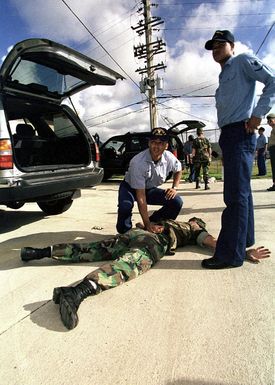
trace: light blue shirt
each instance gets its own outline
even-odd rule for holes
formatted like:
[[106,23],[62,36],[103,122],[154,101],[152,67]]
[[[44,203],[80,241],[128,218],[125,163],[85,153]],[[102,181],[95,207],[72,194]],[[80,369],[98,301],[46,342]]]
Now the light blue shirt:
[[263,134],[261,135],[259,135],[257,139],[257,143],[256,148],[257,150],[262,148],[266,148],[265,147],[267,143],[267,139],[265,135]]
[[[230,57],[224,66],[219,76],[219,86],[215,94],[218,119],[218,123],[219,127],[232,123],[249,119],[252,115],[261,118],[265,116],[275,104],[275,80],[274,71],[265,65],[256,57],[248,53],[244,53],[237,56]],[[265,86],[260,98],[256,105],[256,81],[262,82]]]
[[156,164],[152,159],[149,149],[147,149],[134,156],[130,162],[128,171],[126,173],[125,177],[125,181],[134,189],[147,189],[157,187],[165,182],[170,172],[174,173],[182,170],[180,161],[169,151],[164,151],[160,160]]

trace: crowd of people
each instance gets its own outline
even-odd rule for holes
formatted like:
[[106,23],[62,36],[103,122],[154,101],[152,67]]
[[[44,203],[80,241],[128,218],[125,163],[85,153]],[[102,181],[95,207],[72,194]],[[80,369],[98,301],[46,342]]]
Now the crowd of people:
[[[139,153],[131,160],[124,179],[120,184],[118,195],[118,210],[116,227],[118,234],[111,238],[96,242],[52,245],[42,249],[27,247],[21,248],[21,259],[26,262],[36,259],[48,258],[70,262],[93,261],[109,261],[87,275],[78,285],[54,288],[53,301],[58,304],[62,322],[69,329],[73,329],[78,323],[77,311],[81,302],[87,297],[117,286],[146,272],[163,256],[173,254],[177,248],[192,244],[210,248],[213,252],[213,256],[200,262],[204,269],[222,269],[242,266],[246,258],[256,263],[270,256],[270,251],[263,247],[255,247],[254,213],[250,179],[256,148],[258,157],[259,175],[265,175],[265,154],[268,148],[272,165],[273,185],[267,191],[275,191],[275,114],[269,112],[275,104],[275,76],[271,69],[255,56],[247,53],[234,56],[235,39],[229,30],[218,30],[205,45],[205,49],[212,51],[213,60],[220,65],[219,85],[215,95],[219,127],[221,131],[219,142],[222,154],[224,172],[223,197],[226,206],[221,216],[221,228],[217,239],[207,232],[205,222],[200,218],[192,217],[186,223],[177,220],[183,205],[183,199],[178,193],[182,175],[182,167],[179,161],[168,149],[169,134],[165,128],[157,127],[152,130],[147,149]],[[198,129],[196,138],[189,136],[185,150],[190,172],[188,178],[190,182],[196,181],[196,188],[200,188],[200,170],[202,169],[205,190],[209,189],[209,167],[211,160],[211,146],[202,129]],[[256,141],[256,132],[265,116],[272,130],[268,146],[262,129],[259,129],[259,139]],[[141,220],[133,229],[132,218],[132,211],[136,201]],[[256,100],[256,81],[263,83],[264,87],[260,98]],[[167,190],[161,187],[173,173],[171,186]],[[148,205],[161,206],[150,215]]]

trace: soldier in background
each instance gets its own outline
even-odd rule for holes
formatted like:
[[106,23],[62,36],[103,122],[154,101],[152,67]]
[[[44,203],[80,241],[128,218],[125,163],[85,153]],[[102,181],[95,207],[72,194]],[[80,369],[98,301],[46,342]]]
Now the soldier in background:
[[[113,260],[104,264],[90,273],[79,283],[75,286],[59,287],[53,290],[53,301],[58,304],[62,322],[67,329],[74,329],[78,323],[78,317],[77,312],[80,304],[86,297],[97,294],[103,291],[120,285],[146,272],[165,255],[173,255],[176,249],[183,246],[197,244],[203,247],[208,247],[215,249],[216,239],[207,232],[205,222],[199,218],[193,217],[187,222],[180,222],[172,220],[166,220],[155,225],[158,229],[158,233],[153,233],[140,228],[132,229],[125,233],[101,241],[86,243],[58,244],[42,249],[28,247],[21,249],[21,259],[26,262],[34,259],[51,258],[59,261],[72,262],[93,262]],[[256,263],[263,258],[269,257],[270,251],[262,247],[255,249],[247,250],[247,258]]]
[[186,141],[183,147],[184,154],[185,158],[185,163],[187,168],[189,168],[189,173],[188,180],[191,184],[195,179],[194,172],[194,165],[192,161],[192,157],[193,143],[194,139],[193,135],[189,135],[188,137],[188,141]]
[[210,143],[208,139],[204,137],[204,134],[202,128],[197,128],[197,138],[195,138],[193,142],[192,159],[194,166],[195,177],[196,185],[196,189],[200,188],[200,171],[202,167],[203,178],[205,185],[205,190],[211,189],[208,184],[209,178],[209,167],[211,159],[211,147]]

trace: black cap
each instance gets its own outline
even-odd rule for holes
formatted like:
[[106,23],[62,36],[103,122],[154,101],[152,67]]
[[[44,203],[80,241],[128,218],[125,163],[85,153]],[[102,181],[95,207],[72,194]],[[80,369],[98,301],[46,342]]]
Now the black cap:
[[168,143],[169,137],[168,131],[164,128],[160,127],[156,127],[151,131],[150,140],[160,140]]
[[211,40],[208,40],[205,45],[205,48],[208,50],[212,50],[213,48],[213,44],[215,41],[226,42],[234,43],[235,40],[233,35],[230,31],[226,30],[217,30],[214,34]]

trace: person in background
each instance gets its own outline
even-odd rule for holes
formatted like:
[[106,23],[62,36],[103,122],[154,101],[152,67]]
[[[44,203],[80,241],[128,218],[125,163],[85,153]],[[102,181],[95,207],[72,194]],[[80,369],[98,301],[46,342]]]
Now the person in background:
[[[124,233],[132,228],[132,211],[135,201],[137,201],[138,207],[145,229],[151,232],[158,231],[153,222],[158,222],[165,219],[176,219],[181,209],[183,202],[181,197],[177,194],[182,174],[182,167],[180,162],[171,152],[167,150],[168,146],[169,136],[168,132],[165,128],[159,127],[153,129],[149,141],[149,148],[136,155],[131,159],[128,170],[125,175],[125,179],[120,183],[118,198],[118,213],[116,226],[118,233]],[[172,186],[165,190],[158,187],[166,182],[167,178],[173,172],[173,177]],[[149,216],[148,209],[148,205],[158,205],[162,206],[159,210],[155,211]]]
[[[197,244],[202,247],[215,248],[216,242],[215,238],[207,232],[205,223],[202,219],[194,217],[185,222],[167,220],[155,225],[159,228],[158,233],[147,232],[142,228],[132,229],[121,235],[99,241],[86,243],[59,244],[40,249],[28,247],[21,248],[21,259],[25,262],[47,258],[51,258],[58,261],[71,263],[80,262],[89,262],[108,261],[90,273],[75,286],[58,287],[53,290],[53,301],[59,305],[60,316],[65,328],[74,329],[78,323],[78,317],[77,313],[80,303],[87,297],[118,286],[146,272],[166,254],[173,255],[176,249],[183,246]],[[247,250],[247,259],[254,263],[259,263],[261,259],[269,257],[271,252],[263,247]]]
[[[215,94],[218,122],[221,132],[219,142],[222,152],[224,171],[224,200],[226,207],[222,214],[222,224],[213,258],[202,260],[202,267],[210,269],[218,269],[242,266],[245,256],[246,247],[251,247],[255,243],[254,222],[254,210],[250,182],[256,145],[256,138],[255,131],[260,124],[262,119],[271,109],[275,104],[275,80],[274,71],[255,56],[247,52],[234,56],[234,36],[229,30],[217,30],[210,41],[206,41],[205,48],[212,51],[213,59],[221,66],[221,72],[219,76],[219,86]],[[256,84],[257,80],[265,85],[260,98],[256,101]]]
[[273,185],[266,190],[269,191],[275,191],[275,113],[269,113],[271,114],[267,115],[267,120],[268,124],[272,127],[271,134],[269,138],[268,147],[268,149],[270,157],[271,167],[272,175]]
[[194,169],[196,185],[196,189],[200,188],[200,171],[202,167],[204,185],[205,183],[205,190],[211,189],[208,184],[209,178],[209,167],[211,160],[211,146],[209,140],[205,138],[204,133],[202,128],[197,128],[197,138],[194,139],[192,149],[192,161],[194,165]]
[[189,175],[187,180],[191,183],[194,182],[195,178],[194,173],[194,165],[192,161],[192,152],[194,137],[193,135],[189,135],[188,138],[183,147],[184,154],[185,158],[185,162],[186,166],[189,170]]
[[263,132],[265,131],[264,127],[259,127],[258,131],[259,135],[257,139],[256,149],[257,159],[258,172],[258,176],[262,176],[266,175],[266,159],[267,143],[267,139]]

